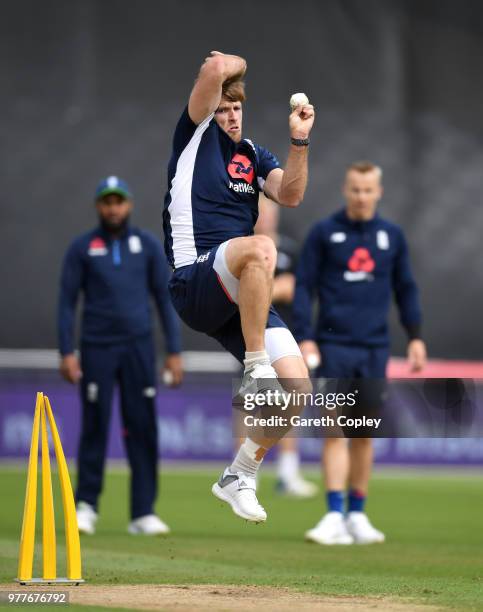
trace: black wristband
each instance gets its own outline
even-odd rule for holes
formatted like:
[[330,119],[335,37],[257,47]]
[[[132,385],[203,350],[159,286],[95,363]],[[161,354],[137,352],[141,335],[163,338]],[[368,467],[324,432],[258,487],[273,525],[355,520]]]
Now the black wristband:
[[291,137],[291,144],[295,145],[296,146],[308,146],[310,142],[310,139],[308,138],[303,139],[299,139]]

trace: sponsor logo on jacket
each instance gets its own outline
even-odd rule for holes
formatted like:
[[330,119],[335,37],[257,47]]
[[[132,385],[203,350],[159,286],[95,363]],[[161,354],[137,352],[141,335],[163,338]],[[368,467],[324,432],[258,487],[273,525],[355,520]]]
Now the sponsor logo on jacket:
[[345,271],[344,275],[344,279],[350,282],[359,281],[371,281],[375,278],[372,273],[375,268],[375,262],[367,248],[359,247],[355,249],[348,262],[348,270]]
[[228,165],[227,169],[230,176],[235,179],[241,179],[247,183],[251,185],[253,181],[254,177],[254,170],[253,165],[250,159],[244,155],[240,154],[235,154]]
[[107,254],[108,250],[105,243],[103,239],[99,237],[94,237],[89,244],[88,255],[93,256],[103,256]]
[[229,188],[238,193],[242,193],[255,194],[255,190],[254,189],[251,185],[244,183],[233,183],[231,180],[229,183]]

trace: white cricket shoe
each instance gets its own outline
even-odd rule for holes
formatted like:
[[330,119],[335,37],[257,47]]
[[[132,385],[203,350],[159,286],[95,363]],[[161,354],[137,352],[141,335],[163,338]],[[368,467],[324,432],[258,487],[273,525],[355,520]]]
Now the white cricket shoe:
[[95,527],[98,517],[98,515],[94,508],[89,504],[83,501],[79,501],[76,508],[76,512],[78,528],[79,533],[89,535],[93,535],[95,532]]
[[256,479],[241,472],[232,473],[228,466],[218,481],[212,487],[212,493],[219,499],[229,504],[236,515],[242,518],[255,523],[265,522],[267,518],[264,508],[260,505],[256,496]]
[[302,498],[310,498],[316,496],[320,488],[314,483],[305,479],[300,475],[289,479],[278,479],[276,487],[276,491],[281,494],[291,497]]
[[347,529],[353,538],[356,544],[360,544],[381,543],[385,541],[385,535],[371,524],[366,514],[362,512],[350,512],[347,517],[346,522]]
[[328,512],[319,522],[314,528],[305,533],[305,539],[312,542],[325,545],[348,545],[353,544],[354,540],[352,536],[349,532],[346,525],[343,514],[339,512]]
[[135,519],[128,524],[128,532],[133,535],[164,535],[169,533],[170,529],[167,524],[162,521],[156,514],[149,514]]

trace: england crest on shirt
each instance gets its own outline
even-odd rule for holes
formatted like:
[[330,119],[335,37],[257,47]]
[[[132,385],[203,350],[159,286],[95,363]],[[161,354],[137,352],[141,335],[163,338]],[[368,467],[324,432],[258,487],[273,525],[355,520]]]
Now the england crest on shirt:
[[377,233],[377,245],[379,249],[384,250],[388,250],[390,245],[388,233],[384,230],[378,230]]
[[134,235],[129,237],[128,243],[130,252],[134,254],[139,253],[142,251],[142,244],[140,239],[139,236]]

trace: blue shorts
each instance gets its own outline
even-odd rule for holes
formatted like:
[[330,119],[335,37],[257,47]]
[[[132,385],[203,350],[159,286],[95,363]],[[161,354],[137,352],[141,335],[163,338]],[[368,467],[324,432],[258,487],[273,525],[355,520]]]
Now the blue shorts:
[[389,358],[389,348],[385,346],[381,347],[368,347],[353,345],[347,345],[331,343],[323,343],[318,346],[321,353],[322,362],[317,371],[317,376],[325,378],[339,378],[350,379],[357,378],[378,379],[385,378],[387,365]]
[[[389,347],[368,347],[327,343],[319,344],[322,362],[317,371],[317,377],[328,379],[337,379],[332,381],[334,387],[330,390],[346,393],[353,392],[357,393],[357,401],[354,406],[341,409],[341,413],[350,418],[378,418],[384,405],[384,400],[386,392],[386,369],[389,356]],[[371,437],[374,432],[370,427],[359,427],[343,426],[342,429],[345,437]]]
[[[192,329],[205,333],[219,341],[222,346],[242,363],[245,353],[245,344],[242,332],[239,310],[237,302],[239,281],[229,272],[225,258],[225,251],[229,240],[198,257],[195,263],[175,270],[169,284],[169,289],[174,306],[182,320]],[[271,305],[266,327],[265,344],[272,363],[282,357],[292,355],[301,356],[298,346],[289,330],[275,309]]]

